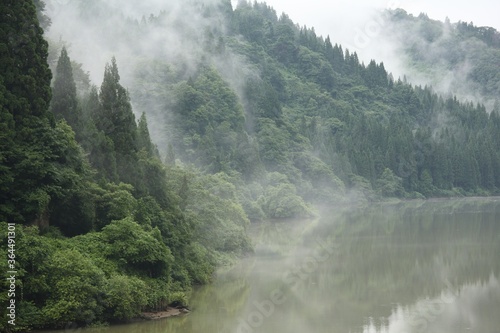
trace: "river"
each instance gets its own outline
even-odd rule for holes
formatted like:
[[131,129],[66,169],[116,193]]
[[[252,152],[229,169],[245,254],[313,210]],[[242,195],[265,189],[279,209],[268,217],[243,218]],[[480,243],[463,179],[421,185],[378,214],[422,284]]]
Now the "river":
[[321,218],[308,220],[270,221],[252,225],[251,233],[255,243],[255,254],[243,259],[237,266],[220,270],[214,283],[197,289],[191,299],[192,313],[186,316],[98,329],[73,330],[84,333],[221,333],[257,332],[261,333],[348,332],[370,333],[463,332],[489,333],[500,332],[500,198],[484,199],[441,200],[340,207],[322,211]]

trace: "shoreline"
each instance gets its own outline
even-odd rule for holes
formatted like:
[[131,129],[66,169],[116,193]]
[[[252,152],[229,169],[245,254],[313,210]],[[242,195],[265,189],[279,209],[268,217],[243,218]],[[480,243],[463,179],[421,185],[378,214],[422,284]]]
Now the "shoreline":
[[179,316],[191,313],[188,309],[184,308],[175,308],[167,307],[167,309],[162,311],[150,312],[142,312],[140,316],[136,319],[143,320],[157,320],[166,318]]

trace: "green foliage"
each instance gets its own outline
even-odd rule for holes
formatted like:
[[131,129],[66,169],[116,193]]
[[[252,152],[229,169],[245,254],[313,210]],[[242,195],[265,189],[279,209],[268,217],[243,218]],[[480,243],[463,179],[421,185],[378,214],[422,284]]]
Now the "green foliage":
[[44,1],[40,0],[34,0],[33,2],[35,5],[37,13],[37,18],[41,28],[45,30],[46,30],[50,27],[51,23],[51,19],[44,13],[46,5]]
[[28,124],[33,117],[46,116],[51,97],[50,90],[51,73],[46,61],[48,45],[43,38],[43,32],[38,23],[34,4],[30,1],[10,1],[2,2],[0,20],[2,24],[2,29],[0,33],[0,46],[2,57],[0,64],[0,95],[2,99],[2,112],[8,112],[12,114],[17,125]]
[[[498,100],[500,76],[500,69],[494,59],[498,59],[500,52],[500,33],[492,27],[479,27],[467,22],[460,22],[455,23],[432,20],[422,15],[416,17],[403,11],[388,11],[388,33],[398,31],[397,37],[405,54],[409,59],[413,67],[420,69],[431,80],[438,85],[444,77],[452,77],[453,81],[449,87],[459,94],[466,97],[480,95],[484,101]],[[433,51],[429,52],[430,47]]]
[[175,134],[174,146],[176,150],[187,152],[183,157],[210,172],[214,172],[235,170],[252,174],[256,161],[240,153],[242,149],[251,150],[251,145],[244,129],[244,120],[243,110],[237,99],[236,95],[213,68],[202,68],[196,79],[181,83],[176,89],[175,121],[179,128]]
[[263,162],[267,167],[269,169],[277,168],[281,165],[287,164],[288,160],[287,152],[289,148],[290,135],[285,129],[281,129],[277,127],[275,122],[270,119],[264,118],[259,121],[259,138],[260,155]]
[[[311,203],[331,204],[347,196],[356,200],[375,200],[386,197],[418,198],[443,195],[495,195],[500,187],[500,106],[489,114],[484,106],[439,96],[428,87],[415,87],[402,80],[395,81],[380,62],[360,63],[358,55],[293,23],[285,14],[278,18],[275,11],[265,4],[241,2],[233,12],[229,0],[219,6],[205,6],[204,17],[215,15],[225,28],[207,32],[206,52],[171,64],[164,55],[141,57],[129,80],[137,114],[142,114],[137,124],[127,90],[121,83],[115,58],[106,66],[101,87],[91,87],[83,64],[73,64],[62,47],[51,95],[47,50],[32,2],[8,1],[0,5],[0,221],[17,222],[20,259],[18,269],[23,298],[19,303],[20,330],[63,327],[70,321],[83,325],[101,322],[127,321],[145,310],[162,310],[169,304],[186,305],[192,285],[211,281],[216,265],[253,250],[247,232],[251,219],[312,217]],[[488,44],[487,50],[473,55],[478,61],[469,75],[490,96],[498,89],[495,64],[498,47],[494,31],[458,24],[452,29],[450,51],[445,60],[458,65],[465,57],[458,48],[463,35]],[[429,43],[439,43],[445,36],[441,25],[422,16],[419,34]],[[125,29],[136,29],[125,40],[132,43],[161,24],[164,17],[153,17],[142,26],[127,21]],[[80,7],[83,17],[98,8],[104,13],[108,10],[95,3]],[[226,68],[228,61],[246,64],[240,68]],[[151,136],[163,138],[158,148],[152,141]],[[40,19],[44,2],[36,1]],[[146,118],[156,120],[150,128]],[[138,52],[129,56],[132,64]],[[160,151],[167,163],[160,162]]]
[[246,252],[250,250],[250,243],[245,231],[249,223],[243,209],[240,204],[235,201],[236,195],[236,190],[234,186],[226,180],[223,172],[212,176],[208,175],[195,178],[189,185],[188,194],[188,201],[186,207],[186,211],[190,216],[195,227],[195,236],[203,246],[216,251],[229,253],[234,252]]
[[103,272],[93,264],[92,260],[86,257],[78,251],[69,250],[56,250],[52,255],[47,265],[47,271],[51,273],[47,277],[47,282],[51,287],[51,292],[42,310],[45,320],[44,325],[54,327],[63,327],[68,322],[73,322],[82,324],[94,321],[101,316],[103,310],[103,305],[100,299],[104,285],[105,277]]
[[276,186],[268,186],[265,193],[265,197],[262,204],[264,212],[271,218],[280,218],[303,217],[308,217],[312,216],[311,211],[301,197],[296,194],[296,188],[291,184],[280,184]]
[[136,151],[137,147],[137,143],[136,139],[137,133],[137,126],[126,89],[120,83],[120,77],[117,65],[116,60],[113,56],[111,63],[106,65],[103,82],[100,89],[99,98],[102,107],[96,115],[94,120],[98,129],[103,131],[105,135],[112,139],[117,155],[123,155],[122,157],[129,155]]
[[110,318],[114,320],[128,320],[138,316],[147,303],[147,297],[145,292],[147,287],[145,283],[137,277],[122,275],[114,275],[107,280],[104,288],[106,295],[105,303],[108,309]]
[[[106,67],[102,86],[89,88],[88,76],[79,64],[72,64],[64,47],[57,65],[50,110],[50,72],[47,65],[47,45],[37,24],[34,7],[28,2],[2,3],[2,24],[0,46],[2,57],[0,80],[1,121],[0,180],[0,219],[19,223],[16,230],[16,250],[20,253],[17,270],[21,297],[18,304],[18,330],[66,327],[69,321],[81,326],[110,321],[125,321],[137,316],[146,309],[162,310],[169,304],[185,305],[193,283],[206,283],[211,280],[219,253],[232,256],[251,250],[245,231],[249,221],[237,201],[234,187],[224,179],[207,180],[197,174],[198,184],[190,189],[201,202],[187,202],[191,194],[185,174],[167,176],[167,169],[160,161],[157,147],[152,143],[145,115],[136,124],[126,89],[121,84],[115,59]],[[236,150],[245,151],[251,144],[240,141],[244,118],[236,96],[214,71],[207,70],[197,85],[206,101],[223,92],[215,107],[223,107],[227,114],[219,118],[215,109],[210,110],[218,134],[213,136],[220,151],[231,146],[242,168],[248,168],[248,160]],[[213,221],[217,222],[216,229],[222,238],[211,240],[202,235]],[[219,197],[227,186],[232,195],[223,198]],[[180,184],[178,195],[170,184]],[[3,234],[0,243],[5,250],[6,239]],[[203,186],[210,187],[214,193],[204,192]],[[39,12],[43,11],[43,2],[37,2]],[[212,83],[212,90],[202,91]],[[225,140],[226,135],[231,136],[231,143]],[[199,203],[206,208],[196,210]],[[75,77],[79,84],[78,93]]]
[[136,210],[137,202],[131,193],[133,189],[132,185],[121,183],[117,185],[108,182],[104,188],[94,186],[93,190],[95,198],[96,210],[96,227],[101,228],[109,224],[113,220],[121,220],[132,214]]
[[65,119],[67,123],[71,126],[76,133],[80,133],[82,129],[82,119],[81,110],[78,105],[75,82],[73,78],[73,73],[72,66],[65,47],[63,47],[57,65],[51,101],[51,110],[56,119]]
[[149,156],[155,155],[160,156],[156,148],[152,143],[147,123],[146,115],[147,114],[143,113],[140,118],[138,124],[138,130],[137,137],[138,149],[144,149]]
[[54,132],[54,122],[47,111],[50,100],[50,86],[51,74],[46,62],[47,54],[47,43],[42,37],[43,32],[37,21],[35,7],[32,2],[23,2],[10,1],[0,4],[2,28],[0,32],[0,48],[2,56],[0,67],[0,107],[1,131],[0,156],[2,176],[0,182],[2,190],[0,208],[0,220],[12,222],[30,222],[47,214],[51,189],[44,186],[39,182],[46,176],[50,177],[49,170],[55,167],[49,146],[56,144],[51,136]]
[[120,220],[116,220],[102,229],[102,233],[105,241],[111,244],[108,255],[111,258],[129,267],[135,268],[146,273],[150,276],[154,277],[158,277],[167,275],[173,260],[170,250],[163,244],[160,231],[156,228],[146,231],[130,217]]
[[381,194],[386,197],[400,197],[404,195],[404,190],[401,177],[396,176],[392,170],[386,168],[376,182],[376,190]]

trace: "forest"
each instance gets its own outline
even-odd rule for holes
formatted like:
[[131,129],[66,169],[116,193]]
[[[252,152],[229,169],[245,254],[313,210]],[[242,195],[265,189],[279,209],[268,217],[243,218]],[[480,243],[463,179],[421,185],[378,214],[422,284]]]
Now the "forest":
[[[0,218],[2,230],[0,254],[7,258],[7,223],[16,223],[17,323],[14,328],[1,321],[0,329],[9,331],[90,326],[127,321],[146,311],[163,310],[167,305],[186,306],[193,286],[210,282],[217,268],[253,251],[247,229],[254,220],[314,217],[316,206],[331,206],[344,202],[441,197],[498,195],[500,187],[500,104],[497,99],[500,82],[500,66],[487,60],[499,53],[499,32],[469,24],[431,21],[424,16],[416,18],[397,11],[388,13],[396,23],[412,25],[430,39],[446,27],[453,33],[441,43],[475,42],[475,53],[464,54],[470,60],[479,57],[473,70],[466,78],[489,103],[471,102],[453,94],[439,94],[430,86],[416,85],[388,73],[381,61],[361,62],[356,54],[334,42],[334,36],[317,36],[313,28],[302,27],[264,3],[240,1],[234,9],[230,1],[188,2],[184,8],[206,25],[204,29],[192,29],[185,20],[174,21],[168,9],[138,20],[122,15],[104,1],[75,1],[74,15],[102,33],[102,37],[115,51],[106,59],[101,82],[94,82],[86,67],[92,64],[74,60],[79,52],[71,53],[75,40],[56,40],[50,36],[52,1],[7,0],[0,3]],[[196,45],[197,52],[186,54],[181,48],[138,45],[149,36],[176,46],[168,32],[174,31],[184,44]],[[433,58],[407,48],[415,67],[432,68]],[[448,48],[444,56],[452,64],[459,50]],[[127,61],[120,58],[122,45],[130,45]],[[7,273],[7,260],[1,260],[0,269]],[[6,293],[0,294],[2,304],[8,301]],[[102,30],[102,22],[114,22]]]

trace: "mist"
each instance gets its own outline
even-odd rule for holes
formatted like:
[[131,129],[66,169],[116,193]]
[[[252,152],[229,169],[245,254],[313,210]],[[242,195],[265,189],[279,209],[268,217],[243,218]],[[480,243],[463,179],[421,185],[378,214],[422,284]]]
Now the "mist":
[[[456,2],[451,6],[447,4],[428,1],[379,0],[375,1],[337,1],[329,4],[319,1],[309,1],[305,4],[299,1],[269,0],[268,4],[275,7],[278,12],[285,12],[300,25],[314,28],[317,34],[325,37],[329,35],[333,43],[338,43],[352,52],[356,52],[360,60],[367,64],[373,59],[378,63],[383,62],[385,67],[395,79],[404,78],[413,85],[432,86],[436,92],[445,96],[455,95],[461,100],[484,104],[489,111],[493,108],[495,101],[491,96],[485,96],[469,77],[472,67],[471,63],[467,60],[458,64],[454,67],[440,72],[416,70],[407,53],[409,46],[414,45],[421,51],[430,52],[429,57],[437,59],[448,50],[441,42],[446,36],[429,43],[422,38],[418,31],[408,31],[393,24],[387,16],[385,10],[401,9],[416,17],[423,13],[431,19],[443,22],[448,18],[451,23],[462,22],[472,22],[477,26],[500,28],[496,14],[500,10],[500,6],[497,2],[486,0],[472,3],[463,1]],[[484,44],[472,42],[468,45],[463,45],[463,48],[482,48]]]
[[[401,5],[399,1],[349,4],[345,2],[337,3],[326,28],[325,14],[309,25],[320,34],[331,29],[330,41],[358,54],[362,66],[340,69],[323,80],[321,67],[333,69],[332,64],[321,64],[322,56],[312,57],[303,42],[298,42],[299,28],[306,24],[295,17],[297,8],[292,1],[289,26],[295,45],[296,59],[291,61],[281,58],[273,30],[280,24],[279,13],[264,6],[255,6],[254,12],[244,6],[233,12],[238,3],[227,1],[171,1],[147,0],[136,6],[130,2],[108,1],[72,1],[50,0],[46,5],[53,24],[46,34],[50,41],[54,63],[60,46],[65,44],[72,60],[82,64],[83,70],[88,72],[93,85],[100,85],[105,64],[114,56],[121,76],[121,84],[127,88],[136,117],[146,112],[152,138],[164,157],[171,143],[182,161],[203,167],[223,156],[227,165],[234,164],[234,155],[239,157],[239,169],[226,168],[226,172],[236,171],[267,186],[268,173],[275,171],[282,174],[281,183],[293,183],[291,193],[296,189],[306,198],[336,198],[331,192],[339,192],[344,199],[358,198],[356,185],[373,188],[387,166],[403,181],[408,178],[408,174],[400,172],[401,163],[396,159],[413,159],[413,155],[404,157],[398,156],[384,167],[378,166],[363,171],[363,163],[350,155],[360,147],[333,152],[335,132],[349,122],[345,116],[357,110],[377,113],[387,121],[389,106],[378,109],[347,82],[358,69],[366,70],[371,59],[384,64],[383,76],[388,71],[396,81],[404,78],[416,85],[431,85],[435,91],[445,96],[456,95],[461,99],[487,103],[487,99],[469,84],[470,64],[466,61],[453,68],[423,71],[415,70],[407,51],[408,45],[415,45],[431,59],[438,58],[447,50],[442,40],[447,37],[447,31],[431,42],[425,40],[415,27],[402,28],[394,24],[385,9],[394,9]],[[227,96],[235,94],[238,101],[215,101],[221,90],[204,90],[214,79],[199,83],[198,90],[205,96],[202,103],[181,107],[176,103],[184,92],[187,99],[193,99],[185,85],[195,82],[204,68],[214,68],[221,87],[227,85],[231,88]],[[436,133],[451,123],[442,111],[425,119]],[[296,152],[292,146],[294,126],[300,127],[307,140]],[[257,43],[248,32],[254,30],[264,36]],[[314,118],[321,114],[327,120],[323,129]],[[424,107],[417,106],[420,120],[426,118]],[[395,107],[403,111],[409,104],[404,101]],[[206,170],[216,173],[223,170],[220,165]],[[269,16],[258,21],[259,10]],[[313,13],[317,8],[311,6],[304,13]],[[182,126],[187,123],[195,124],[186,130]],[[323,47],[321,39],[316,39],[319,48]],[[351,178],[351,174],[362,175],[359,179]],[[252,163],[252,172],[244,167]],[[176,111],[181,108],[188,118]],[[410,188],[409,182],[405,182],[405,190]],[[358,77],[363,85],[366,78]],[[296,136],[296,144],[303,139]],[[284,119],[289,124],[282,127]],[[203,144],[213,144],[209,149]],[[318,181],[323,176],[328,181]],[[253,202],[260,197],[253,195]]]
[[[169,76],[186,79],[194,73],[202,62],[215,67],[239,97],[241,103],[245,105],[243,89],[247,78],[251,76],[258,78],[259,72],[241,56],[231,52],[229,47],[220,52],[205,52],[217,47],[218,37],[225,34],[227,28],[223,12],[214,13],[217,9],[218,0],[198,1],[171,1],[149,0],[136,3],[115,0],[109,1],[47,0],[47,13],[53,22],[46,35],[51,41],[53,51],[56,55],[60,46],[65,44],[73,61],[83,64],[83,70],[89,73],[92,84],[99,85],[102,81],[103,69],[112,56],[116,57],[123,85],[130,90],[132,103],[136,115],[147,112],[153,139],[160,147],[166,147],[169,141],[163,128],[166,105],[175,98],[167,89],[154,93],[163,97],[152,96],[146,83],[142,88],[137,76],[139,67],[148,78]],[[468,79],[472,67],[466,60],[456,67],[439,73],[418,71],[412,66],[403,44],[416,45],[421,49],[430,51],[432,57],[439,58],[439,54],[445,51],[439,40],[427,44],[417,32],[401,32],[388,18],[384,10],[403,7],[413,11],[430,9],[436,18],[441,15],[440,7],[434,8],[425,3],[419,8],[415,2],[385,1],[337,2],[333,5],[312,4],[305,7],[297,3],[276,0],[267,2],[279,12],[284,11],[299,25],[314,28],[318,35],[329,35],[333,43],[339,43],[345,49],[357,53],[361,61],[367,64],[373,59],[384,64],[385,68],[396,79],[405,77],[411,84],[432,86],[435,91],[445,96],[456,95],[461,99],[485,104],[490,111],[493,107],[495,100],[486,98]],[[463,5],[449,9],[451,17],[457,17],[465,10]],[[203,9],[213,7],[210,15],[203,15]],[[154,101],[146,106],[136,101]],[[487,15],[483,12],[482,21],[488,21]],[[156,62],[169,66],[151,66]],[[233,9],[237,6],[237,0],[232,0]],[[178,72],[171,72],[172,67]]]
[[53,22],[46,35],[53,41],[60,41],[67,43],[72,59],[83,64],[88,71],[94,84],[101,84],[104,64],[113,56],[117,58],[125,85],[130,80],[134,70],[134,63],[139,56],[148,59],[160,58],[167,61],[182,61],[190,65],[200,60],[203,46],[209,32],[224,30],[222,19],[214,16],[204,18],[198,8],[215,4],[218,1],[193,2],[148,0],[137,3],[114,1],[95,1],[91,2],[64,0],[48,0],[47,5],[47,13]]
[[[214,67],[242,100],[245,78],[252,76],[258,77],[258,72],[244,61],[242,57],[231,52],[228,48],[215,52],[219,42],[218,38],[226,33],[227,21],[219,0],[189,1],[176,0],[172,1],[148,0],[139,2],[121,1],[115,0],[109,1],[47,0],[47,15],[51,18],[52,23],[46,34],[50,42],[54,67],[61,47],[65,45],[72,60],[83,65],[82,69],[87,72],[92,85],[101,85],[105,65],[115,56],[123,86],[128,89],[136,118],[144,111],[147,115],[152,138],[163,154],[169,142],[165,129],[165,119],[169,113],[168,107],[175,98],[169,86],[165,86],[165,81],[173,83],[179,79],[186,80],[196,72],[201,64]],[[150,82],[161,81],[164,89],[153,91]]]

